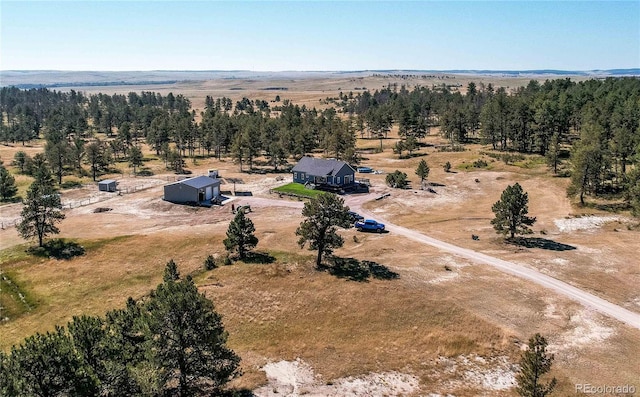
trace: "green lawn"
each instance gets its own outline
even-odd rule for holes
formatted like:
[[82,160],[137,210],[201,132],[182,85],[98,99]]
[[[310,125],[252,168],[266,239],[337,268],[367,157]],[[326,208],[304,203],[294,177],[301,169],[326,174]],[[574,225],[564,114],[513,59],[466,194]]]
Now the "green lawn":
[[273,189],[273,191],[283,193],[293,194],[304,197],[312,198],[317,196],[325,192],[318,190],[307,189],[303,184],[293,182],[286,185]]

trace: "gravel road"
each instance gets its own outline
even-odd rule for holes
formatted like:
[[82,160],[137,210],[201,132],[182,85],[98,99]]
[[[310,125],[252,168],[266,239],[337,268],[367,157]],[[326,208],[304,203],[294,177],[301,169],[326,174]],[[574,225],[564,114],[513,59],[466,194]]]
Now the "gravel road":
[[468,259],[477,263],[489,265],[501,271],[533,282],[567,297],[587,307],[592,308],[603,314],[616,319],[636,329],[640,329],[640,314],[631,311],[564,282],[533,269],[468,249],[453,245],[410,229],[399,226],[371,214],[361,208],[367,197],[362,196],[347,201],[351,208],[367,218],[377,219],[383,222],[389,232],[409,238],[415,241],[435,247],[443,251]]

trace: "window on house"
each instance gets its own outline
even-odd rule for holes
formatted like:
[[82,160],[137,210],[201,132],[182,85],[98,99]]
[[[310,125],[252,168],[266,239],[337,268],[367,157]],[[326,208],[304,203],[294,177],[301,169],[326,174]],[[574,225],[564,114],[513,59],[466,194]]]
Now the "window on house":
[[298,179],[298,173],[296,172],[294,172],[294,179]]

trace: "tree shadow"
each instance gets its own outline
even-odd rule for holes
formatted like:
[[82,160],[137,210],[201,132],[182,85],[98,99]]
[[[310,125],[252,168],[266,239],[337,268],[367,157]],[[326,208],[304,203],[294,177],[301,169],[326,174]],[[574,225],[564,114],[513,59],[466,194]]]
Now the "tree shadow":
[[613,213],[619,213],[631,209],[630,203],[624,202],[597,203],[590,202],[586,202],[583,207],[590,208]]
[[346,279],[350,281],[367,282],[372,277],[377,279],[386,280],[397,279],[400,275],[392,271],[385,266],[371,261],[360,261],[354,258],[342,258],[333,256],[330,260],[332,265],[324,265],[318,270],[326,270],[331,274],[339,278]]
[[242,262],[249,264],[272,264],[277,259],[268,253],[258,252],[248,252]]
[[44,243],[42,247],[31,247],[27,249],[28,253],[35,256],[47,258],[51,258],[68,260],[74,257],[84,255],[85,251],[84,247],[73,241],[67,241],[64,239],[59,238],[50,240]]
[[391,270],[385,266],[372,261],[362,261],[361,264],[368,266],[369,270],[374,278],[384,280],[390,280],[399,278],[399,274]]
[[427,156],[429,154],[425,153],[417,152],[415,153],[407,154],[399,156],[399,159],[409,159],[414,158]]
[[548,239],[535,237],[518,237],[511,239],[507,239],[507,242],[510,244],[527,248],[538,248],[547,250],[558,251],[562,251],[575,250],[576,247],[569,245],[561,243],[556,242]]

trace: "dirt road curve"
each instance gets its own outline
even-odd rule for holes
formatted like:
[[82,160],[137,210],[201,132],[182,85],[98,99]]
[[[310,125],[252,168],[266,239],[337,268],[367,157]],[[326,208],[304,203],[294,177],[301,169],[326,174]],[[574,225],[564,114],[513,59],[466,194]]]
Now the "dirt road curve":
[[567,297],[586,306],[594,309],[608,316],[616,319],[636,329],[640,329],[640,314],[633,312],[575,287],[569,284],[529,268],[468,249],[456,246],[409,229],[396,225],[362,210],[361,206],[363,199],[347,202],[351,207],[367,218],[374,218],[384,222],[387,230],[395,234],[401,235],[421,243],[430,245],[439,249],[479,263],[490,265],[501,271],[533,282]]

